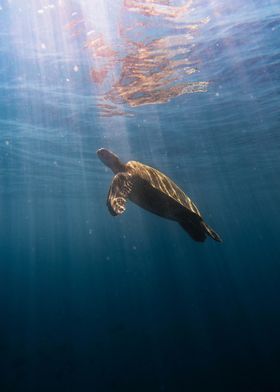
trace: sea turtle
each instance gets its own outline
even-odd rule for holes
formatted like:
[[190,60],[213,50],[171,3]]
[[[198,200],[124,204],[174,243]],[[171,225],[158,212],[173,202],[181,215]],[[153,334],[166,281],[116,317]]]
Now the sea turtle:
[[203,242],[208,235],[215,240],[221,242],[220,236],[210,227],[205,223],[197,207],[185,193],[167,176],[156,169],[136,161],[130,161],[125,164],[112,152],[106,149],[102,148],[96,152],[101,161],[112,170],[115,175],[109,190],[107,201],[108,208],[111,214],[115,216],[121,214],[125,211],[125,206],[128,199],[145,209],[155,214],[168,219],[176,221],[184,228],[195,241]]

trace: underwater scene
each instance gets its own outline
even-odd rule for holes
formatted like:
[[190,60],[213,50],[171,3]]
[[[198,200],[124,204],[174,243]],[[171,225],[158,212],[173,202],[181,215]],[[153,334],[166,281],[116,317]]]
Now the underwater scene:
[[7,392],[112,392],[280,392],[280,182],[280,1],[274,0],[0,0],[0,392]]

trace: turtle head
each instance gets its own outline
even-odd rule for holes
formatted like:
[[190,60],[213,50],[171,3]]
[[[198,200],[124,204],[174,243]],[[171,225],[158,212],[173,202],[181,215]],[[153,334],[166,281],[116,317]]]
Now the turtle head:
[[116,174],[125,170],[124,164],[121,162],[117,155],[116,155],[112,152],[104,148],[100,148],[102,149],[97,150],[97,154],[100,160]]

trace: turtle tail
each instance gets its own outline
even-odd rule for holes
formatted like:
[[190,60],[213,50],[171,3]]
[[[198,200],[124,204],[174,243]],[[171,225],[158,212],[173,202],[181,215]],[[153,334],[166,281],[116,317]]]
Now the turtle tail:
[[202,222],[202,225],[205,229],[207,234],[216,241],[221,242],[222,242],[222,240],[220,236],[209,226],[204,222]]

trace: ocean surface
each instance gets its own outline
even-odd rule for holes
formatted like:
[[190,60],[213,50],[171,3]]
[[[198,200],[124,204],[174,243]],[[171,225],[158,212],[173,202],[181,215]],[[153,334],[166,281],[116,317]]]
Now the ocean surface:
[[[280,0],[195,0],[191,1],[145,0],[29,0],[0,0],[0,392],[62,391],[69,392],[280,392],[280,208]],[[172,178],[195,201],[206,221],[222,236],[223,244],[209,238],[203,243],[194,242],[177,223],[157,217],[128,201],[124,215],[111,217],[105,202],[113,174],[97,157],[96,150],[102,147],[110,149],[124,162],[136,160],[157,168]]]

